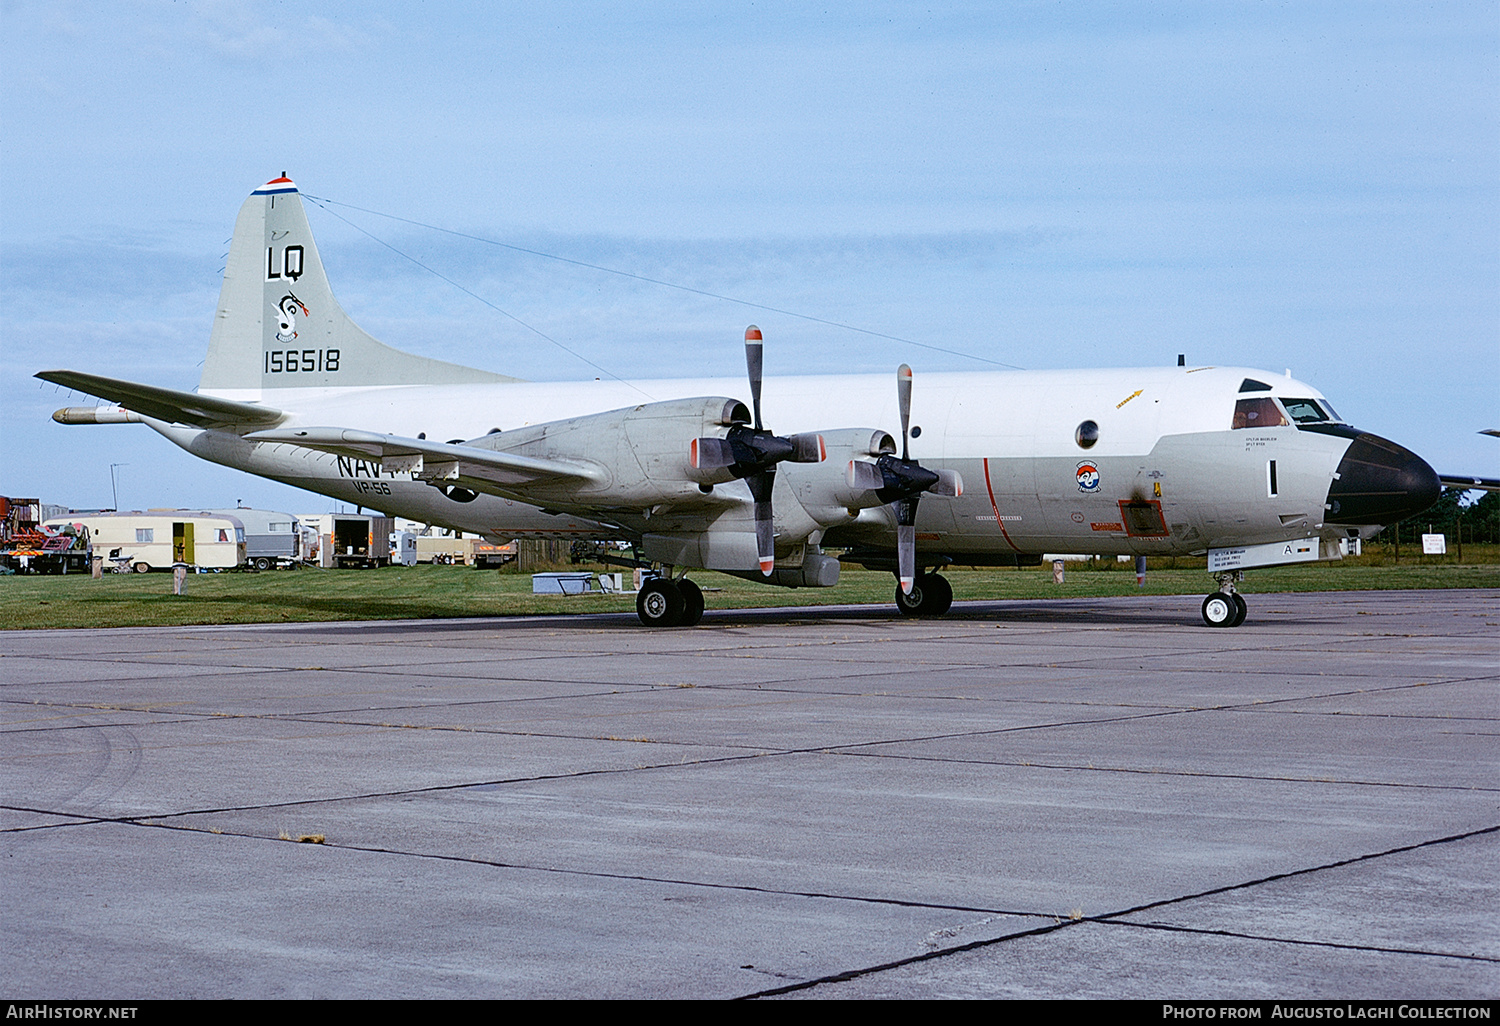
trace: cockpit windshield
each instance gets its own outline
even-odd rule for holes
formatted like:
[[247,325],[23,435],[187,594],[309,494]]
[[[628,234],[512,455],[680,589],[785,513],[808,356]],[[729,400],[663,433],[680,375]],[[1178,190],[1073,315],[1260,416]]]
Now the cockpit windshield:
[[1340,422],[1340,418],[1326,402],[1309,398],[1284,398],[1280,400],[1288,415],[1297,423],[1301,424],[1331,422]]
[[1285,426],[1290,424],[1275,399],[1267,396],[1237,400],[1232,423],[1232,430],[1254,428],[1267,428]]
[[1242,398],[1237,401],[1231,426],[1233,430],[1256,428],[1269,428],[1295,425],[1338,424],[1344,423],[1328,402],[1322,399],[1259,396],[1252,398]]

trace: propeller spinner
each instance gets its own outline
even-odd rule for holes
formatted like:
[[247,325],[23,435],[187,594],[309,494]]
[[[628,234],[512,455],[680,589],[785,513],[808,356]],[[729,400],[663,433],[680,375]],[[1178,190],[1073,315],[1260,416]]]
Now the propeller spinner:
[[697,438],[691,448],[692,465],[698,469],[724,468],[731,476],[745,479],[752,496],[759,568],[764,575],[770,576],[774,568],[774,532],[771,500],[775,477],[775,465],[780,462],[819,463],[826,457],[826,449],[821,434],[809,433],[781,437],[765,429],[762,421],[761,404],[763,357],[763,338],[759,328],[752,324],[745,331],[746,362],[752,397],[753,426],[737,424],[729,429],[725,438]]

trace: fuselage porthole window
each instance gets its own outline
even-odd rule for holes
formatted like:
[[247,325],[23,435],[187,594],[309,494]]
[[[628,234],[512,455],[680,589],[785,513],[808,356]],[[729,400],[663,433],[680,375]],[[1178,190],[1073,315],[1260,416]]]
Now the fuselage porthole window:
[[1080,448],[1087,449],[1092,448],[1097,442],[1099,438],[1099,428],[1096,422],[1092,420],[1084,420],[1077,428],[1075,434],[1075,441]]

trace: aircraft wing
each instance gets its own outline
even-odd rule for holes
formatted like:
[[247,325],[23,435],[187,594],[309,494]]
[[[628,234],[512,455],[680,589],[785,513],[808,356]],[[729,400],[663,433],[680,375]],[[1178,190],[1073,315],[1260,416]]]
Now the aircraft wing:
[[159,420],[208,428],[220,428],[235,425],[268,425],[280,422],[285,416],[284,411],[256,404],[239,402],[68,370],[38,372],[35,377],[111,401],[131,411]]
[[256,431],[245,436],[249,441],[285,443],[362,460],[378,461],[385,471],[409,471],[420,479],[432,481],[453,480],[486,481],[509,489],[540,482],[564,482],[590,483],[603,479],[603,472],[585,463],[542,459],[466,445],[447,444],[334,426]]

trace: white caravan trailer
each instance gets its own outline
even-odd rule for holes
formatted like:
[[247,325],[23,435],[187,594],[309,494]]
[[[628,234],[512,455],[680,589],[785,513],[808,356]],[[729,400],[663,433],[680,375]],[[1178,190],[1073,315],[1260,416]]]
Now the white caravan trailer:
[[279,566],[294,566],[301,557],[301,536],[296,518],[287,513],[239,507],[234,509],[214,510],[209,512],[237,518],[244,526],[246,547],[245,563],[259,570],[270,570]]
[[168,568],[179,562],[210,569],[232,569],[245,564],[244,524],[235,516],[207,511],[165,511],[71,514],[46,521],[50,528],[79,522],[89,529],[95,555],[103,557],[107,565],[112,562],[131,567],[137,572]]

